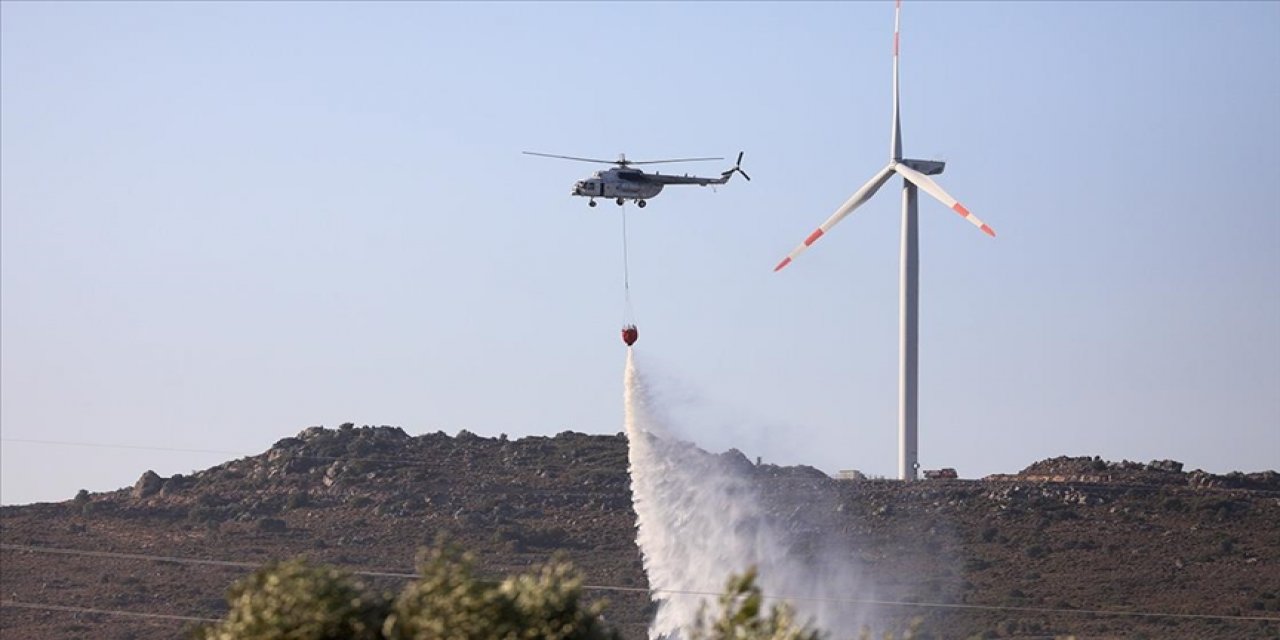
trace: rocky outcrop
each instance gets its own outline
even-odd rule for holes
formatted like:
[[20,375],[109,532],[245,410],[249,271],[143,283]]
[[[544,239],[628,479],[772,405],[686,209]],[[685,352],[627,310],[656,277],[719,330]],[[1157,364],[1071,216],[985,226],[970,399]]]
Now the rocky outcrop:
[[[1275,471],[1217,475],[1198,470],[1185,473],[1177,461],[1113,462],[1097,457],[1059,457],[1035,462],[1020,472],[977,480],[944,479],[909,483],[865,478],[837,480],[812,467],[771,465],[733,450],[723,454],[693,451],[691,455],[713,456],[757,482],[766,513],[788,534],[788,553],[812,554],[819,566],[824,553],[854,554],[874,579],[881,600],[987,604],[1009,608],[998,612],[898,608],[883,612],[891,629],[903,630],[913,617],[924,615],[921,637],[970,637],[1003,629],[1009,637],[1257,637],[1275,637],[1274,626],[1207,620],[1123,619],[1029,613],[1036,609],[1101,610],[1122,603],[1130,610],[1232,613],[1274,617],[1280,606],[1274,579],[1280,560],[1280,477]],[[5,544],[258,563],[301,555],[351,568],[412,572],[414,551],[443,537],[475,553],[485,575],[503,575],[563,552],[585,571],[589,584],[621,586],[635,591],[608,591],[610,619],[622,625],[628,638],[643,638],[650,609],[632,508],[625,436],[563,432],[551,437],[490,438],[467,432],[411,435],[398,428],[346,425],[333,429],[311,427],[276,442],[268,451],[169,479],[148,470],[132,487],[101,493],[84,492],[66,503],[1,507]],[[0,592],[47,595],[49,603],[213,617],[221,615],[222,594],[237,575],[226,567],[99,557],[51,560],[50,554],[1,549]],[[186,634],[147,620],[112,618],[87,627],[64,614],[6,608],[0,619],[0,637],[168,638]]]
[[159,493],[163,486],[164,482],[162,478],[152,470],[148,470],[137,480],[132,489],[131,494],[134,499],[145,499],[150,497],[155,494]]

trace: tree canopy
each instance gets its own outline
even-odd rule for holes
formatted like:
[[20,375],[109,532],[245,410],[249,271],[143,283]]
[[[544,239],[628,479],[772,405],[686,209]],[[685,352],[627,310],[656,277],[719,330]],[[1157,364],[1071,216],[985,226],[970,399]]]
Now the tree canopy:
[[[193,637],[202,640],[618,640],[622,637],[602,619],[603,602],[588,604],[582,600],[582,577],[567,561],[553,560],[531,572],[492,582],[475,577],[473,557],[448,547],[437,547],[419,554],[419,577],[405,586],[398,595],[376,591],[352,573],[339,568],[296,559],[267,565],[233,585],[228,594],[230,609],[222,620],[197,630]],[[731,578],[713,620],[703,617],[689,635],[692,640],[822,640],[822,634],[796,622],[790,608],[780,604],[766,610],[762,593],[755,584],[755,570]]]

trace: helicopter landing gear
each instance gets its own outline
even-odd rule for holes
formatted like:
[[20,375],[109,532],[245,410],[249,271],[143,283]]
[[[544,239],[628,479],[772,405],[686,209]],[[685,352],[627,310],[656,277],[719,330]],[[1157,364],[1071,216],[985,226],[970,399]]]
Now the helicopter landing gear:
[[623,206],[624,202],[624,198],[618,197],[615,201],[618,206]]
[[595,207],[598,205],[597,204],[594,199],[590,199],[588,203],[589,207]]
[[641,199],[637,201],[637,205],[639,208],[643,208],[647,206],[647,202],[645,200]]

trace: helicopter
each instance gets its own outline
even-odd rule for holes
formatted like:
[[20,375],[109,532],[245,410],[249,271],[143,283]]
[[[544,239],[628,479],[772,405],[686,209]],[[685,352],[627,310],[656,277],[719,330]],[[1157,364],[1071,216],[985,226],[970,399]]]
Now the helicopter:
[[594,172],[592,177],[576,181],[570,195],[588,197],[588,205],[594,208],[597,204],[594,198],[614,198],[617,205],[621,206],[628,200],[635,200],[639,207],[644,208],[647,204],[646,200],[657,196],[667,184],[695,184],[701,186],[725,184],[737,172],[750,182],[750,177],[739,167],[744,153],[740,152],[734,166],[722,172],[719,178],[712,178],[687,175],[664,175],[660,173],[647,173],[632,166],[667,163],[724,160],[720,157],[668,159],[664,160],[638,161],[628,160],[623,153],[614,161],[523,151],[527,155],[617,165],[613,168]]

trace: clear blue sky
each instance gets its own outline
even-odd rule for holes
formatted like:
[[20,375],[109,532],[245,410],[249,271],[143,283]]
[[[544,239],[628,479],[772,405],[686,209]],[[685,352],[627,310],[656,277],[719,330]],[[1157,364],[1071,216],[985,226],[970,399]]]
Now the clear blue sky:
[[[0,500],[9,505],[128,486],[147,468],[169,476],[258,452],[310,425],[390,424],[418,433],[467,429],[486,436],[621,431],[621,212],[609,202],[592,210],[567,190],[593,166],[519,155],[523,149],[592,157],[745,156],[752,178],[720,189],[670,188],[642,211],[629,207],[633,287],[643,365],[665,388],[669,412],[698,443],[779,462],[896,473],[898,194],[891,186],[781,274],[771,267],[888,158],[892,2],[864,3],[0,3]],[[1000,233],[993,241],[935,202],[922,200],[921,463],[956,467],[965,478],[1016,470],[1037,459],[1063,454],[1135,459],[1172,458],[1216,472],[1280,467],[1280,3],[906,3],[903,15],[902,98],[906,155],[948,161],[941,183]],[[30,439],[232,452],[227,454],[36,444]],[[726,162],[688,167],[714,175]]]

